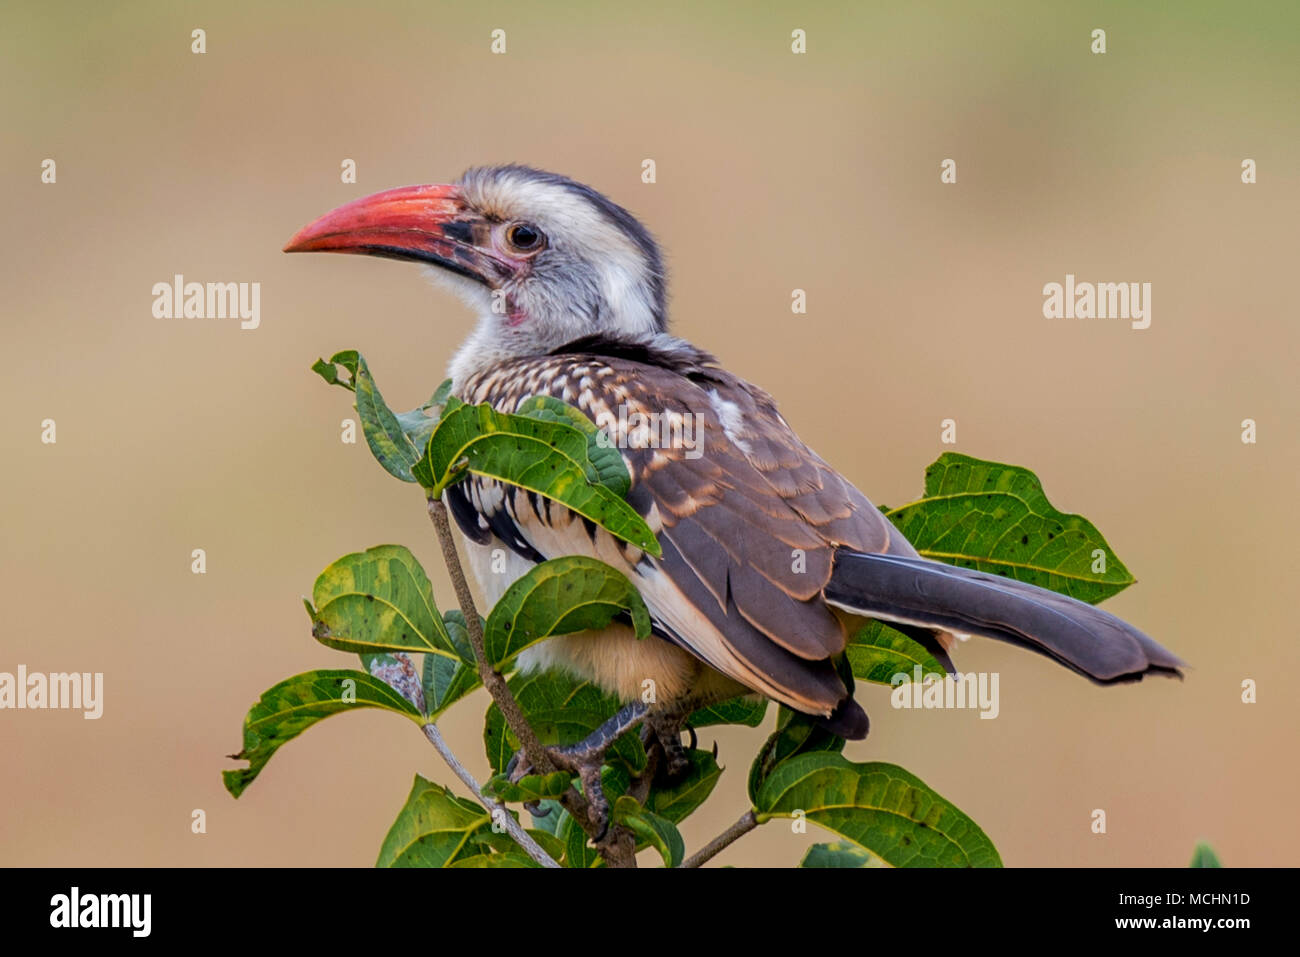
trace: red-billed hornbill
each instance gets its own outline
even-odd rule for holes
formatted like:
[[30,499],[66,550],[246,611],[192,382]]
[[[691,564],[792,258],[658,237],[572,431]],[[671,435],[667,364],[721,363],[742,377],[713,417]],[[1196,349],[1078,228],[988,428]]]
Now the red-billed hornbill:
[[[659,537],[663,557],[653,558],[553,502],[496,482],[472,479],[447,490],[447,503],[463,534],[477,579],[491,602],[536,562],[571,554],[591,555],[625,572],[642,593],[655,625],[652,637],[638,641],[627,625],[547,640],[520,655],[521,669],[563,668],[631,702],[603,740],[641,720],[643,681],[653,680],[657,700],[649,716],[669,728],[697,706],[755,691],[808,715],[847,739],[866,736],[869,721],[835,668],[849,631],[872,617],[896,624],[936,653],[947,667],[951,636],[979,635],[1011,642],[1042,653],[1101,684],[1138,679],[1148,672],[1176,673],[1183,662],[1147,636],[1106,611],[1022,582],[923,559],[868,499],[798,439],[767,393],[721,368],[713,357],[666,332],[665,283],[660,253],[648,232],[630,213],[587,186],[554,174],[514,165],[471,169],[455,184],[392,189],[342,206],[298,232],[285,250],[358,253],[425,262],[477,312],[479,325],[449,363],[455,395],[512,412],[525,397],[546,394],[575,405],[612,434],[633,480],[629,500]],[[634,425],[637,413],[691,417],[700,429],[695,448],[652,446]],[[492,553],[499,548],[511,557],[507,574],[492,573]]]

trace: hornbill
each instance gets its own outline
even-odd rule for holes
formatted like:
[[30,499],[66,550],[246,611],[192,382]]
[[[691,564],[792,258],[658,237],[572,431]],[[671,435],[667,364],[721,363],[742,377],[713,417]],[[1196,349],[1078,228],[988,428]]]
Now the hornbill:
[[[455,184],[400,187],[345,204],[302,229],[284,249],[365,254],[424,263],[477,313],[478,325],[449,363],[455,396],[512,412],[528,396],[547,395],[575,405],[611,434],[633,479],[628,499],[659,538],[663,557],[655,558],[551,501],[498,482],[473,478],[446,490],[447,505],[463,535],[475,575],[490,602],[537,562],[574,553],[595,557],[625,572],[638,587],[653,619],[653,636],[638,641],[628,625],[548,639],[518,656],[521,670],[563,668],[632,703],[587,743],[567,749],[571,762],[594,764],[611,738],[648,718],[672,766],[681,767],[680,722],[696,707],[755,691],[807,715],[844,738],[864,738],[869,722],[836,668],[849,632],[870,619],[884,619],[922,642],[949,668],[953,637],[985,636],[1034,650],[1101,684],[1136,680],[1150,672],[1176,674],[1183,662],[1145,634],[1103,610],[1023,582],[924,559],[867,498],[798,439],[767,393],[726,370],[711,355],[666,332],[665,277],[659,247],[636,218],[593,189],[565,177],[516,164],[469,169]],[[689,416],[699,429],[694,449],[648,441],[637,413],[675,420]],[[491,571],[494,549],[510,556],[506,574]],[[654,681],[655,704],[640,705],[645,679]]]

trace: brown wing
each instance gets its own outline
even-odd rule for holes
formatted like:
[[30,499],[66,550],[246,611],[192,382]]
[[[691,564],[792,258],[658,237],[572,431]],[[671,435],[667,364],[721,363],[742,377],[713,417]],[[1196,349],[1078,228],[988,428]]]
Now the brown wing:
[[664,555],[658,561],[572,520],[557,520],[554,509],[509,508],[510,525],[535,553],[547,557],[576,552],[621,557],[634,576],[660,629],[709,664],[743,684],[809,713],[829,714],[846,691],[829,658],[844,650],[845,629],[820,594],[830,578],[834,547],[844,544],[858,551],[916,554],[874,506],[797,438],[766,393],[718,368],[707,355],[671,340],[673,349],[634,351],[606,346],[603,354],[581,352],[514,361],[466,384],[462,397],[511,410],[527,395],[548,394],[578,406],[618,441],[634,483],[628,498],[658,532]]

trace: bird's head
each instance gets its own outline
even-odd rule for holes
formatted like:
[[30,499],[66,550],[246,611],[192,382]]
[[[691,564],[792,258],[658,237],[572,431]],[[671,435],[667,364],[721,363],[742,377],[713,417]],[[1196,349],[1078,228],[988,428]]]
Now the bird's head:
[[654,240],[632,215],[591,188],[559,175],[517,165],[471,168],[454,184],[401,187],[344,204],[299,231],[284,248],[286,252],[330,251],[411,260],[431,265],[431,274],[455,290],[478,313],[479,326],[452,362],[453,378],[459,379],[503,358],[539,355],[587,334],[642,338],[665,330],[665,287],[662,260]]

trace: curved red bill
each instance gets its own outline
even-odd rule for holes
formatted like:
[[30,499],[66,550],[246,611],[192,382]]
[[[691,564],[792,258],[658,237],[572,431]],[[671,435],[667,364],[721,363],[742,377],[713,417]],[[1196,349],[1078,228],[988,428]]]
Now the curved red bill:
[[284,252],[341,252],[429,262],[486,283],[503,272],[506,266],[478,244],[488,245],[487,224],[466,206],[458,186],[439,184],[402,187],[377,193],[340,206],[301,229],[284,248]]

